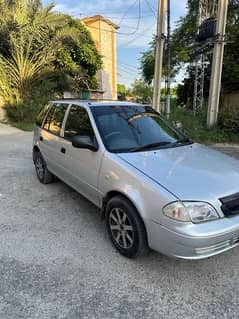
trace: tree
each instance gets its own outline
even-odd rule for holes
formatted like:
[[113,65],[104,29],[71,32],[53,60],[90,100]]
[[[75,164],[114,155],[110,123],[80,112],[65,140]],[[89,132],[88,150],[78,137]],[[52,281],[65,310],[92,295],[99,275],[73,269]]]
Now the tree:
[[148,84],[141,79],[137,79],[139,80],[135,80],[133,84],[132,82],[132,89],[131,93],[134,95],[138,102],[145,103],[152,103],[152,98],[153,90],[152,86]]
[[123,101],[127,98],[126,97],[129,93],[129,91],[124,84],[117,84],[117,88],[118,98],[119,100]]
[[[174,72],[178,72],[182,64],[194,62],[195,54],[194,52],[195,48],[196,22],[198,7],[198,0],[188,0],[187,5],[187,12],[185,16],[181,17],[172,35],[172,65],[174,69]],[[226,29],[228,43],[225,48],[224,61],[222,79],[222,87],[224,91],[230,92],[234,90],[239,90],[239,20],[238,16],[239,8],[239,0],[229,0],[228,16],[227,23],[227,31]],[[147,83],[151,83],[154,75],[154,46],[150,43],[151,49],[142,54],[141,63],[142,76]],[[206,78],[205,93],[209,91],[207,86],[209,85],[208,76],[210,73],[210,65],[207,71]],[[193,72],[192,73],[189,67],[187,80],[193,81]],[[212,53],[210,51],[207,56],[210,62],[212,59]],[[185,88],[185,94],[187,89],[187,84]],[[188,81],[184,81],[185,84]],[[192,96],[191,90],[190,92],[191,96]]]
[[79,21],[73,19],[69,16],[52,12],[53,7],[52,3],[44,8],[39,0],[18,0],[12,1],[4,0],[0,0],[0,10],[5,13],[0,16],[0,34],[1,38],[0,53],[0,94],[3,99],[8,111],[8,114],[15,119],[19,118],[32,119],[43,101],[48,99],[49,95],[60,94],[65,90],[78,90],[80,79],[84,78],[92,88],[97,85],[95,76],[96,72],[101,66],[101,58],[88,31]]
[[222,87],[224,92],[228,92],[239,91],[239,0],[230,0],[229,5],[228,11],[227,28],[226,33],[228,42],[225,47],[225,51],[223,64],[222,79]]
[[151,45],[151,49],[143,53],[140,60],[142,76],[144,80],[147,84],[151,84],[153,80],[154,76],[155,55],[154,50],[155,52],[155,43],[152,43]]

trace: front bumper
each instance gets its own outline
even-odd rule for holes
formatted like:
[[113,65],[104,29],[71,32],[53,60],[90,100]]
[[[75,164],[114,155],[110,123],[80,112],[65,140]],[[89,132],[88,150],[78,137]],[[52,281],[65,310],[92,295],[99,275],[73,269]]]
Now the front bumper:
[[236,216],[234,222],[232,218],[226,220],[225,218],[211,222],[199,224],[193,224],[182,227],[180,231],[178,230],[175,231],[153,221],[147,221],[146,225],[148,236],[148,241],[150,248],[166,255],[178,258],[195,260],[193,259],[201,259],[216,255],[233,248],[239,245],[239,216]]

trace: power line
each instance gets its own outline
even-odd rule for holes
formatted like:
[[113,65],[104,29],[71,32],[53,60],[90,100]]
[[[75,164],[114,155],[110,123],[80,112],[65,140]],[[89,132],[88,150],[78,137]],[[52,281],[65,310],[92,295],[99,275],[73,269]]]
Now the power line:
[[145,0],[146,3],[153,14],[154,14],[155,18],[157,18],[157,13],[156,15],[157,10],[153,8],[153,7],[148,0]]
[[133,76],[138,72],[131,71],[127,69],[128,68],[121,65],[118,65],[118,68],[122,70],[124,72],[132,76]]
[[133,78],[132,76],[124,75],[120,74],[122,73],[117,73],[118,77],[122,79],[123,81],[125,79],[130,81],[133,82],[136,78],[137,77]]
[[[88,28],[90,28],[105,31],[110,33],[114,33],[122,35],[126,35],[128,36],[133,35],[138,32],[140,25],[142,17],[141,2],[141,0],[136,0],[127,10],[122,17],[118,25],[120,25],[123,20],[127,14],[127,13],[130,9],[132,7],[138,2],[138,11],[137,24],[135,30],[129,33],[122,32],[110,30],[104,29],[97,27],[87,25]],[[81,13],[78,13],[80,14],[74,13],[76,14],[69,14],[74,17],[74,16],[78,16],[78,15],[82,16],[85,14]]]
[[[118,24],[120,27],[120,25],[127,13],[130,8],[135,5],[137,1],[138,1],[138,16],[137,20],[138,19],[136,27],[134,31],[129,33],[120,32],[116,31],[111,31],[112,32],[116,33],[117,34],[126,35],[128,36],[133,35],[138,32],[140,26],[142,13],[141,10],[141,0],[137,0],[136,0],[125,13]],[[100,28],[95,27],[91,26],[88,26],[88,27],[96,29],[100,29]],[[100,30],[106,31],[111,32],[109,31],[111,30],[106,30],[102,29]]]
[[138,0],[138,19],[137,23],[136,28],[134,31],[127,35],[133,35],[138,32],[140,26],[141,20],[141,14],[142,16],[141,7],[141,0]]
[[138,73],[133,74],[127,73],[128,72],[122,69],[120,69],[119,72],[120,76],[123,77],[127,77],[127,78],[132,80],[140,77],[140,74]]
[[134,70],[135,70],[136,66],[135,65],[126,63],[121,60],[118,60],[119,64],[121,64],[126,66]]
[[136,1],[131,5],[129,7],[124,13],[120,20],[119,19],[118,25],[120,26],[121,23],[127,15],[130,9],[134,7],[134,6],[137,2],[138,1],[139,1],[140,4],[140,1],[138,0],[134,0]]
[[[132,29],[132,24],[131,26],[129,25],[122,25],[121,27],[125,29]],[[145,28],[141,27],[137,29],[139,30],[137,31],[145,31]]]
[[[106,15],[101,14],[107,18],[112,19],[116,19],[119,17],[115,15],[116,16],[110,15],[110,16],[106,14]],[[155,14],[150,14],[148,15],[141,15],[141,19],[145,18],[149,18],[155,16]],[[134,20],[139,18],[136,16],[129,16],[123,20]]]
[[135,30],[129,33],[120,32],[111,30],[109,30],[98,27],[91,26],[87,25],[88,28],[90,28],[104,31],[112,33],[114,33],[122,35],[126,35],[128,36],[133,35],[138,32],[140,26],[141,20],[141,0],[137,0],[138,2],[138,19],[137,24]]
[[[81,13],[83,12],[77,12],[75,13],[68,13],[70,16],[75,17],[84,17],[82,16],[88,17],[92,15]],[[119,17],[119,15],[108,15],[108,13],[104,14],[105,13],[101,13],[99,14],[106,18],[111,19],[118,19]],[[129,16],[126,18],[123,19],[125,20],[133,20],[138,19],[138,16]],[[141,15],[141,19],[145,18],[149,18],[155,16],[154,14],[149,14],[147,15]]]
[[150,30],[151,30],[154,25],[154,23],[149,27],[145,28],[142,32],[135,37],[129,41],[126,42],[119,46],[117,47],[120,48],[130,45],[129,44],[135,43],[134,42],[137,40],[142,37],[148,37],[145,34],[145,32],[149,31]]
[[121,32],[110,30],[109,30],[97,27],[87,25],[88,29],[89,28],[105,31],[111,33],[113,33],[121,35],[128,35],[126,36],[134,35],[138,30],[139,29],[132,31],[134,32],[128,33]]

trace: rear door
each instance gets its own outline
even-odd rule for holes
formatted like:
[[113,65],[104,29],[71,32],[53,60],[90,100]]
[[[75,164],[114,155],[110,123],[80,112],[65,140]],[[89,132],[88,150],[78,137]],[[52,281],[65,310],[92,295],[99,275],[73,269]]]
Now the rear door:
[[61,163],[62,161],[62,156],[61,141],[62,139],[61,134],[62,126],[67,109],[70,104],[64,103],[54,103],[48,113],[43,124],[40,134],[39,141],[39,147],[46,162],[49,170],[54,174],[61,177],[63,170]]
[[64,149],[64,163],[65,175],[64,180],[74,188],[76,189],[86,197],[97,205],[99,204],[98,189],[98,177],[103,155],[103,151],[100,147],[97,152],[86,149],[73,148],[71,140],[76,135],[88,136],[92,139],[96,139],[95,133],[87,111],[85,108],[73,104],[70,109],[65,123],[64,136],[64,140],[61,145]]

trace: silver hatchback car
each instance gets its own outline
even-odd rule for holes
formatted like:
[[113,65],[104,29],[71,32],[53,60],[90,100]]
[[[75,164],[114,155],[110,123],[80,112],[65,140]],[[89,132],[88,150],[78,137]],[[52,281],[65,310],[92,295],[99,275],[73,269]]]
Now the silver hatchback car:
[[106,225],[110,240],[120,253],[128,257],[135,257],[143,253],[148,247],[167,255],[187,259],[198,259],[208,257],[225,251],[239,245],[239,161],[193,142],[172,126],[158,113],[148,106],[122,102],[91,102],[76,100],[51,101],[39,115],[34,129],[33,158],[38,179],[45,184],[51,182],[55,175],[86,197],[97,206],[101,208],[101,212],[106,221]]

